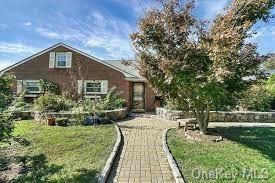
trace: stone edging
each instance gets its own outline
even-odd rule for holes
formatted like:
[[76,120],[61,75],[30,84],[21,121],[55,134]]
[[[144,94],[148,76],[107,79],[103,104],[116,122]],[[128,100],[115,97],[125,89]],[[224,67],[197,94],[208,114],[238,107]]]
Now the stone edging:
[[101,172],[101,173],[98,177],[98,182],[100,183],[104,183],[106,182],[109,175],[109,174],[114,162],[119,150],[121,144],[122,136],[121,132],[117,124],[113,123],[115,124],[115,127],[117,132],[117,136],[118,134],[117,139],[116,144],[115,144],[111,153],[104,167]]
[[171,153],[170,152],[170,151],[167,144],[167,132],[171,129],[172,129],[171,127],[170,129],[166,129],[163,134],[162,140],[163,148],[168,160],[170,166],[172,170],[173,175],[175,179],[176,183],[185,183],[185,182],[181,173]]

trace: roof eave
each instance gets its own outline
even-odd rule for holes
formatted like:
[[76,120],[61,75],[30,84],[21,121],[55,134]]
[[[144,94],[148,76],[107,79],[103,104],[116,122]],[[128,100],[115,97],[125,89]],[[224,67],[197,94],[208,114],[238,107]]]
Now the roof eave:
[[129,77],[124,78],[128,81],[137,82],[144,82],[147,81],[143,78],[137,78]]
[[135,77],[134,75],[123,70],[119,68],[113,66],[107,63],[102,60],[99,59],[84,52],[70,46],[63,43],[58,43],[46,49],[39,52],[38,53],[26,58],[0,71],[0,75],[2,75],[6,72],[18,66],[27,62],[32,59],[37,57],[47,52],[60,46],[62,46],[69,49],[74,51],[85,56],[94,60],[100,63],[120,72],[121,72],[126,78],[128,73],[130,75],[134,77]]

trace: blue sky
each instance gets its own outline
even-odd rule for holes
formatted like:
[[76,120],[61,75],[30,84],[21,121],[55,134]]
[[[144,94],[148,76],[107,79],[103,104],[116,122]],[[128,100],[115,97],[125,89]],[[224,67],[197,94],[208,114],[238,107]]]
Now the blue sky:
[[[0,70],[56,43],[63,42],[102,59],[123,59],[133,58],[133,53],[129,34],[135,30],[137,26],[137,22],[143,11],[152,6],[155,6],[155,2],[148,0],[10,0],[2,2],[0,9]],[[272,20],[268,23],[259,23],[255,26],[255,30],[258,30],[258,34],[253,37],[251,41],[258,43],[260,53],[266,53],[275,52],[275,20]],[[195,15],[204,20],[208,19],[212,20],[218,13],[222,13],[224,8],[230,3],[230,0],[196,0]]]

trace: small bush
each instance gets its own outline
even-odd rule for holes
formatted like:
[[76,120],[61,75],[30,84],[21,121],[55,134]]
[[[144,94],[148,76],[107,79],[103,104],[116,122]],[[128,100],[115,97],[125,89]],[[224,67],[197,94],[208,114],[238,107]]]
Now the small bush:
[[270,111],[271,107],[272,100],[274,99],[274,95],[271,91],[267,89],[266,85],[262,83],[256,85],[254,85],[247,90],[244,94],[243,98],[240,102],[240,107],[243,109],[255,111]]
[[66,95],[57,95],[50,93],[46,93],[46,94],[41,96],[34,101],[34,109],[39,112],[53,112],[68,111],[73,108],[76,104],[73,100],[69,99],[68,98]]
[[103,110],[112,110],[124,107],[125,105],[125,100],[123,99],[118,95],[122,94],[118,92],[117,93],[116,88],[112,88],[108,93],[104,99],[103,97],[102,106]]
[[40,80],[40,83],[42,87],[44,92],[46,93],[49,92],[47,93],[52,93],[58,95],[62,94],[61,93],[61,90],[59,85],[55,83],[45,80],[41,79],[43,80]]
[[8,106],[12,101],[13,97],[12,84],[14,83],[15,79],[16,78],[12,75],[2,75],[4,76],[0,76],[0,112],[6,110]]
[[16,114],[20,113],[24,111],[28,111],[32,109],[33,106],[29,103],[26,103],[24,98],[26,93],[26,91],[23,91],[18,98],[15,99],[11,104],[7,110],[7,111],[11,113]]
[[0,114],[0,141],[8,140],[12,135],[12,131],[14,127],[13,122],[13,121],[12,117],[10,113],[5,113],[7,112]]
[[124,107],[125,105],[125,100],[123,99],[119,96],[121,93],[117,92],[115,88],[112,88],[105,97],[94,99],[85,99],[83,103],[83,107],[84,111],[91,113],[89,114],[94,114],[94,113],[98,115],[100,114],[100,111],[107,110],[112,110]]
[[69,119],[67,118],[57,118],[55,121],[58,126],[67,126],[69,123]]

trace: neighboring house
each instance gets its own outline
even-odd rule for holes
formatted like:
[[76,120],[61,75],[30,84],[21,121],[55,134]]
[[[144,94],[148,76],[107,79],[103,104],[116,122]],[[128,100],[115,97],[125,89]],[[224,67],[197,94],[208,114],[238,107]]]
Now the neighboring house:
[[84,95],[84,97],[92,98],[107,94],[107,93],[112,87],[116,87],[118,91],[122,92],[121,95],[125,100],[129,109],[137,112],[150,111],[154,111],[154,99],[155,95],[152,89],[146,84],[144,79],[139,75],[137,70],[129,66],[123,65],[121,61],[104,61],[71,47],[62,43],[59,43],[32,56],[21,61],[1,71],[1,74],[8,73],[12,73],[16,76],[17,84],[16,90],[18,95],[25,88],[28,94],[25,96],[31,98],[39,96],[42,92],[39,80],[44,79],[52,82],[58,84],[63,91],[68,91],[75,96],[79,96]]

